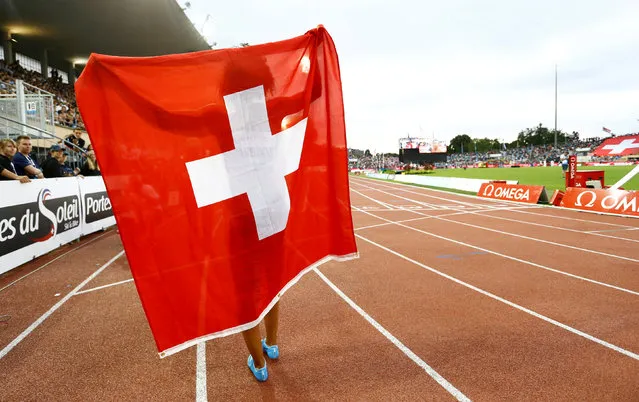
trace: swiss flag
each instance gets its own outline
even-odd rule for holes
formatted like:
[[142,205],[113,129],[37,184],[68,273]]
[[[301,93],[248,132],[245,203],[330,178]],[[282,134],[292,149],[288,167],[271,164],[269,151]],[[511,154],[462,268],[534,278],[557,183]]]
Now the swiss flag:
[[593,151],[593,154],[597,156],[619,156],[637,154],[639,153],[639,133],[634,135],[620,136],[606,139],[602,144]]
[[338,58],[331,37],[322,26],[294,39],[248,47],[145,58],[135,58],[92,55],[76,85],[77,102],[98,159],[135,282],[161,358],[202,341],[235,333],[257,325],[284,292],[308,270],[330,259],[347,259],[357,257],[350,207],[344,115]]

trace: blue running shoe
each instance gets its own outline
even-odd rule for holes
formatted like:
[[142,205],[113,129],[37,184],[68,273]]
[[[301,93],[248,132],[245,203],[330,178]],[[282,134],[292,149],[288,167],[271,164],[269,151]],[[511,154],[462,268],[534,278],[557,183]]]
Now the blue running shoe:
[[266,343],[266,338],[262,339],[262,346],[263,350],[267,355],[270,359],[278,359],[279,357],[279,349],[277,345],[269,346]]
[[254,364],[254,361],[251,355],[248,356],[247,364],[254,376],[258,381],[263,382],[267,380],[268,376],[267,368],[265,363],[264,367],[257,369]]

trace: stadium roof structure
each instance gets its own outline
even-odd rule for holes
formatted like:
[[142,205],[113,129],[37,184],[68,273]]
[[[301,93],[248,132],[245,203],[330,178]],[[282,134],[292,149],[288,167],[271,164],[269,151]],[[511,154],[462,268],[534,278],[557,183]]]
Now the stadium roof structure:
[[46,49],[48,65],[66,70],[70,63],[81,69],[91,53],[98,53],[123,56],[151,56],[175,53],[183,53],[210,49],[209,45],[196,29],[175,0],[0,0],[0,30],[11,34],[14,50],[40,61]]

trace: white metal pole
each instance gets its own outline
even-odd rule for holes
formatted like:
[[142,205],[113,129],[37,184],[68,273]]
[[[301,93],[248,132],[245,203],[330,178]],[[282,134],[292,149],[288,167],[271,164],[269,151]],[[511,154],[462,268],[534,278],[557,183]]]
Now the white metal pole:
[[610,188],[611,190],[615,190],[617,189],[627,182],[638,173],[639,173],[639,165],[637,165],[629,172],[616,183],[612,186]]

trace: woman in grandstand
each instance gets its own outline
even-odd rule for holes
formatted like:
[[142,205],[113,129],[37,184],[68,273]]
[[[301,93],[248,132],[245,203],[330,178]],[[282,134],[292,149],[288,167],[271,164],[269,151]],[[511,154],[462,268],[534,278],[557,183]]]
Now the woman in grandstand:
[[80,174],[84,176],[99,176],[101,175],[94,151],[90,149],[87,153],[87,158],[80,171]]
[[0,180],[18,180],[22,183],[27,183],[31,181],[27,176],[20,176],[16,174],[15,168],[12,162],[13,157],[17,151],[16,143],[12,139],[6,138],[1,140],[0,141]]

